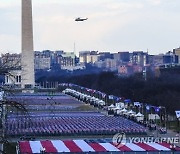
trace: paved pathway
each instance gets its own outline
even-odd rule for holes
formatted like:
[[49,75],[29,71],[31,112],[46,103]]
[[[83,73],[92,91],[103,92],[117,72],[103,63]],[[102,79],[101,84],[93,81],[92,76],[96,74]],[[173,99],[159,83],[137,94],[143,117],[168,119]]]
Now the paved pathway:
[[170,137],[168,138],[178,137],[179,139],[179,143],[177,144],[175,144],[175,145],[180,147],[180,138],[180,134],[171,130],[168,129],[166,134],[160,134],[157,130],[153,131],[148,131],[148,136],[152,136],[156,138],[156,137],[160,137],[164,138],[163,137],[167,138]]

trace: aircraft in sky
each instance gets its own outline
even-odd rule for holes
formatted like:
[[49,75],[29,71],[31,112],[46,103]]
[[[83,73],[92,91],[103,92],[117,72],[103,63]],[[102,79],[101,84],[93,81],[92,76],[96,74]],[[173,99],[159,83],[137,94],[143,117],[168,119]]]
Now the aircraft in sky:
[[89,18],[81,18],[79,17],[74,20],[76,21],[84,21],[88,19]]

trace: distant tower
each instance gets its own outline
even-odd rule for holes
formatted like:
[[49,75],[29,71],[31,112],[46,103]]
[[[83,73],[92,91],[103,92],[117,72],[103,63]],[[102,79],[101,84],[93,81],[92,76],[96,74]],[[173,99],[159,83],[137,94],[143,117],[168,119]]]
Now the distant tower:
[[33,31],[32,14],[32,1],[30,0],[22,0],[22,57],[21,61],[22,67],[22,81],[21,86],[24,92],[33,92],[33,89],[35,85],[34,65],[34,55],[33,38]]

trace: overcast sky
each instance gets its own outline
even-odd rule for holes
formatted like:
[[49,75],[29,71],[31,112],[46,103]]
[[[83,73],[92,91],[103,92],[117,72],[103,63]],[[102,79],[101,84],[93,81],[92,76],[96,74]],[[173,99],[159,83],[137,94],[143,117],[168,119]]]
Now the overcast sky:
[[[46,49],[55,50],[73,51],[75,41],[77,51],[87,50],[110,51],[114,52],[123,51],[131,51],[140,50],[147,51],[147,48],[151,54],[165,53],[167,51],[180,46],[180,0],[33,0],[34,32],[34,50],[42,50]],[[0,0],[0,53],[9,52],[13,53],[21,51],[21,0]],[[88,20],[83,22],[76,22],[73,20],[77,17],[88,17]]]

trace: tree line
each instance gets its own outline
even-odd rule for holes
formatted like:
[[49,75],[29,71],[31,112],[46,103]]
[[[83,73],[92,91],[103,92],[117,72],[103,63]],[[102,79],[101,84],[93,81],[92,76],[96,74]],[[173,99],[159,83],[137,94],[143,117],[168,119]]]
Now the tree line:
[[36,80],[41,81],[55,81],[71,83],[77,84],[85,87],[95,89],[104,92],[108,94],[122,97],[143,103],[150,104],[157,106],[165,106],[170,114],[174,114],[174,110],[180,110],[180,67],[176,68],[160,69],[160,76],[156,77],[150,72],[147,76],[147,80],[145,81],[142,74],[135,74],[131,76],[127,77],[121,77],[116,74],[118,73],[108,72],[99,72],[101,71],[93,72],[92,70],[83,74],[74,73],[70,73],[64,72],[59,74],[53,75],[52,73],[48,75],[41,77]]

